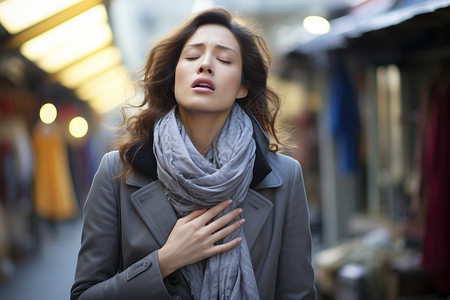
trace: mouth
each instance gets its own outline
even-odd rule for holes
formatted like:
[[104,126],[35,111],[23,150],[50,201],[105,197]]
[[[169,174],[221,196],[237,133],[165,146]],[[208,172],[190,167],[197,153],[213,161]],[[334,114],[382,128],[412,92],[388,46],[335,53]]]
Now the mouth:
[[191,86],[192,89],[198,92],[209,93],[211,93],[215,91],[215,87],[214,83],[210,80],[205,78],[198,78],[200,79],[196,79]]

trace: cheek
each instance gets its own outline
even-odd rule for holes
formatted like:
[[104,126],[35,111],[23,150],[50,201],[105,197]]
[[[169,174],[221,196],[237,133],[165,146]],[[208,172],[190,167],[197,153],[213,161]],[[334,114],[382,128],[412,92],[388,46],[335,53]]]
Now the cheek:
[[240,70],[236,70],[236,71],[232,73],[228,80],[229,86],[233,86],[236,91],[238,91],[241,85],[241,74]]
[[175,75],[174,90],[176,91],[183,87],[185,85],[183,84],[186,79],[186,76],[183,68],[178,65],[177,66],[175,71]]

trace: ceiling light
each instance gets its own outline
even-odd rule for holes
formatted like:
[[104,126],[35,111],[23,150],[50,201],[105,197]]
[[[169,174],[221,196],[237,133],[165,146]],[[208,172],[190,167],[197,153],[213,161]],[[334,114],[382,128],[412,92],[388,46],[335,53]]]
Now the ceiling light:
[[102,95],[101,97],[93,99],[89,102],[90,106],[96,111],[100,113],[106,113],[114,109],[123,104],[129,100],[125,96],[124,98],[124,93],[110,92],[110,93]]
[[82,83],[95,75],[100,73],[116,65],[120,64],[121,60],[121,55],[118,49],[114,46],[110,46],[90,56],[67,68],[58,73],[57,77],[63,85],[70,88],[74,88],[78,86]]
[[106,46],[112,42],[112,34],[110,28],[105,24],[92,29],[90,33],[86,34],[81,37],[76,37],[66,44],[48,53],[48,55],[36,62],[41,68],[50,73],[53,73],[61,69],[78,60],[82,59],[91,53]]
[[126,85],[126,80],[121,76],[115,76],[108,80],[105,80],[94,89],[92,89],[87,92],[89,92],[88,97],[83,97],[83,98],[88,100],[88,101],[93,98],[97,98],[102,95],[110,93],[112,91],[119,94],[125,95]]
[[38,0],[40,1],[32,0],[5,0],[0,2],[0,22],[9,33],[13,35],[55,14],[60,11],[69,7],[81,1],[82,0]]
[[124,83],[120,85],[123,86],[127,79],[127,73],[126,69],[120,65],[94,78],[83,84],[76,90],[78,95],[81,99],[88,100],[92,98],[98,94],[98,90],[102,88],[107,82]]
[[114,87],[109,86],[108,83],[102,86],[96,95],[88,100],[89,105],[95,110],[100,113],[105,113],[117,107],[126,103],[131,103],[132,100],[135,105],[137,102],[137,98],[141,99],[141,97],[137,95],[137,91],[135,87],[131,83],[129,80],[125,80],[121,79],[123,80],[117,82]]
[[21,48],[22,55],[35,62],[46,71],[50,72],[54,72],[86,54],[112,42],[112,34],[107,21],[107,14],[104,5],[98,5],[83,13],[24,43]]
[[330,30],[330,23],[325,18],[318,16],[309,16],[304,19],[303,24],[305,30],[313,34],[320,35],[328,33]]

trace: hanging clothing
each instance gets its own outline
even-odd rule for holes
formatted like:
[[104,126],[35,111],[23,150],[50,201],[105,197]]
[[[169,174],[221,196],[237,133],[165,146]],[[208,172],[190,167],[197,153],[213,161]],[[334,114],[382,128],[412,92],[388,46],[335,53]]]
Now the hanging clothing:
[[32,186],[34,173],[34,157],[32,149],[30,136],[25,121],[20,117],[6,115],[0,119],[0,201],[3,211],[0,222],[4,222],[5,226],[2,231],[3,237],[0,238],[0,243],[2,248],[0,256],[0,263],[5,260],[20,261],[27,259],[35,249],[37,236],[33,230],[34,226],[33,220],[31,217],[33,213],[32,190]]
[[413,166],[414,182],[411,201],[412,211],[416,217],[420,218],[422,217],[421,212],[424,211],[424,174],[423,166],[425,145],[429,115],[429,102],[431,102],[429,92],[429,87],[427,83],[421,87],[419,110],[419,117],[416,131],[413,155]]
[[450,220],[448,215],[450,211],[450,187],[449,183],[450,175],[450,88],[448,83],[437,87],[433,94],[430,112],[430,116],[425,147],[424,158],[425,185],[427,217],[426,215],[425,234],[423,248],[423,265],[432,275],[437,290],[441,293],[450,293]]
[[349,173],[357,171],[358,149],[359,117],[357,99],[355,91],[349,75],[342,62],[338,62],[332,72],[331,83],[329,94],[329,115],[330,129],[336,141],[339,169],[344,173]]
[[67,150],[62,134],[53,125],[38,126],[34,131],[32,137],[36,157],[35,198],[35,208],[38,215],[52,221],[66,220],[76,217],[78,213],[78,209],[72,179],[70,174]]
[[[14,117],[7,117],[0,120],[0,142],[4,145],[9,145],[10,150],[14,158],[9,161],[5,160],[4,164],[10,165],[9,172],[11,175],[4,179],[14,183],[15,195],[9,198],[13,203],[13,205],[18,206],[25,210],[31,210],[32,204],[31,197],[31,193],[34,174],[34,159],[33,149],[30,136],[25,122],[22,118]],[[11,190],[12,188],[13,184],[9,184]]]

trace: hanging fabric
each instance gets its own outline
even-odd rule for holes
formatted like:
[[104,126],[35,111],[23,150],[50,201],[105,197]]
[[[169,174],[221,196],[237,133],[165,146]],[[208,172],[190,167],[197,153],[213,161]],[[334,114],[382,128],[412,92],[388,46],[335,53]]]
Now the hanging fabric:
[[74,191],[73,183],[70,172],[67,151],[63,136],[54,125],[42,125],[34,129],[32,138],[36,156],[35,197],[35,207],[37,214],[44,218],[54,221],[66,220],[76,217],[78,213],[78,208]]
[[450,86],[448,80],[445,82],[441,82],[433,92],[424,155],[424,161],[426,204],[426,209],[427,213],[425,227],[425,234],[423,246],[423,265],[429,271],[433,278],[436,287],[439,292],[446,294],[450,293],[450,219],[448,215],[450,211],[450,186],[449,184],[450,174]]
[[330,128],[336,142],[338,158],[339,170],[344,173],[349,173],[357,171],[358,155],[359,114],[356,93],[354,87],[343,63],[338,60],[332,74],[329,95],[329,114]]

